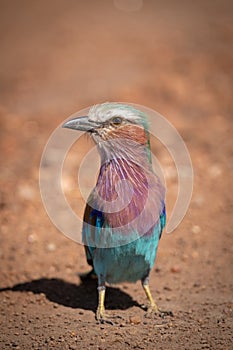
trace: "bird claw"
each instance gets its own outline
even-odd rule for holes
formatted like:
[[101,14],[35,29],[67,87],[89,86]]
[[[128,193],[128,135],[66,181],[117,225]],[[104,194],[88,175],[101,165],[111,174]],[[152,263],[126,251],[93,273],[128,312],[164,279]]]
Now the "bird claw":
[[174,315],[172,311],[168,310],[159,310],[159,315],[161,318],[165,318],[167,316],[174,317]]
[[159,309],[157,305],[155,304],[151,305],[150,305],[147,310],[145,317],[150,317],[154,314],[160,316],[158,317],[165,318],[167,316],[173,317],[174,316],[172,312],[173,311],[167,311]]
[[96,314],[96,321],[97,319],[98,323],[103,324],[107,324],[114,325],[114,323],[109,319],[107,318],[110,316],[106,315],[105,310],[104,308],[98,308]]
[[99,320],[99,323],[102,324],[108,324],[114,326],[115,325],[114,322],[105,318],[101,318],[103,319]]

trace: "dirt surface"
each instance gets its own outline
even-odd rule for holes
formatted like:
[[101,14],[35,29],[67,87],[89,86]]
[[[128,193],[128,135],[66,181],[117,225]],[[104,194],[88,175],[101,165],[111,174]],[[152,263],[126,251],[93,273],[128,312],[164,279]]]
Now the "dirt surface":
[[[129,12],[120,9],[120,1],[43,1],[6,1],[0,1],[1,54],[0,61],[1,165],[1,176],[0,295],[0,349],[7,349],[232,349],[233,284],[232,275],[232,136],[233,132],[232,111],[232,57],[233,7],[231,1],[144,1],[144,6],[137,11]],[[167,118],[181,134],[190,152],[195,176],[193,195],[188,213],[174,233],[162,235],[155,267],[151,273],[151,290],[161,308],[172,310],[175,316],[163,318],[158,317],[146,318],[142,306],[146,299],[139,283],[110,286],[107,290],[106,308],[116,325],[97,325],[94,314],[97,302],[96,281],[82,283],[79,275],[89,270],[82,247],[66,237],[55,228],[46,214],[41,200],[38,182],[40,159],[45,145],[52,131],[73,112],[103,101],[133,102],[155,109]],[[80,154],[90,148],[90,141],[84,138],[68,161],[65,180],[67,197],[77,212],[82,213],[85,204],[77,191],[75,174],[80,161]],[[154,149],[166,173],[168,213],[172,210],[177,192],[177,179],[173,162],[162,145],[156,144]]]

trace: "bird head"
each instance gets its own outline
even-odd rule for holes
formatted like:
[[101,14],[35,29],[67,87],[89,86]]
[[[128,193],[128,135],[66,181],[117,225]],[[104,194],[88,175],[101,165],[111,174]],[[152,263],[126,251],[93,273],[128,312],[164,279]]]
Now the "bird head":
[[135,146],[145,146],[149,151],[149,136],[147,119],[145,114],[131,106],[119,103],[105,103],[92,106],[87,116],[78,117],[70,120],[64,123],[62,127],[86,132],[92,135],[93,138],[99,147],[101,153],[109,156],[111,152],[117,154],[127,150],[129,155]]

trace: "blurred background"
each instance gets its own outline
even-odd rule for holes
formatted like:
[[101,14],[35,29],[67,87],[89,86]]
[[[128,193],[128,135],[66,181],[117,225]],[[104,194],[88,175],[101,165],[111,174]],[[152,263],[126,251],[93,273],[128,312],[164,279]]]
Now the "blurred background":
[[[77,308],[84,309],[78,316],[83,338],[69,338],[65,330],[63,336],[71,347],[80,343],[91,347],[91,339],[96,336],[98,346],[104,346],[98,336],[99,330],[95,324],[92,307],[85,307],[81,304],[64,303],[64,293],[71,299],[77,297],[77,288],[55,282],[51,285],[49,281],[55,278],[79,285],[77,273],[88,270],[82,248],[59,233],[49,220],[42,205],[38,183],[40,159],[49,136],[70,114],[94,104],[109,101],[117,101],[141,104],[156,110],[163,115],[177,128],[187,145],[193,162],[195,179],[193,196],[188,214],[173,235],[165,235],[161,243],[156,270],[152,274],[152,292],[159,295],[160,303],[176,311],[175,325],[160,334],[165,345],[172,339],[174,348],[187,344],[194,349],[205,341],[209,348],[230,348],[230,317],[232,310],[232,197],[231,193],[232,157],[232,66],[233,2],[225,0],[140,0],[49,0],[0,0],[0,29],[1,43],[0,66],[0,98],[1,190],[0,199],[1,221],[0,251],[1,267],[0,275],[1,287],[13,287],[20,283],[30,283],[22,290],[26,293],[7,291],[0,294],[4,302],[1,307],[2,322],[0,340],[3,349],[16,345],[25,348],[29,344],[42,349],[46,339],[59,349],[59,338],[65,322],[76,322]],[[83,138],[81,144],[74,146],[68,158],[64,181],[65,191],[73,207],[82,215],[84,203],[76,186],[76,172],[83,155],[93,145],[89,139]],[[176,198],[177,182],[174,164],[161,145],[155,143],[155,151],[164,169],[168,188],[167,197],[169,213]],[[139,346],[152,325],[142,325],[136,336],[133,325],[122,339],[129,339],[134,334],[133,346]],[[142,303],[144,294],[126,285],[127,293]],[[17,329],[18,319],[23,323],[25,316],[38,324],[36,330],[29,325]],[[53,341],[48,333],[40,331],[44,325],[53,324]],[[110,331],[108,346],[113,346],[117,336]],[[189,310],[192,316],[183,326],[183,319],[188,317],[182,310]],[[151,335],[151,349],[156,343],[159,349],[159,340]],[[127,318],[132,308],[120,311],[123,318]],[[85,319],[93,323],[93,329],[85,328]],[[86,292],[79,291],[80,299],[85,298]],[[36,300],[38,293],[42,295],[38,306]],[[42,277],[47,279],[47,284],[39,283]],[[59,320],[55,317],[58,311],[63,317]],[[202,329],[193,335],[192,329]],[[61,290],[57,299],[52,296]],[[49,316],[56,318],[56,326]]]

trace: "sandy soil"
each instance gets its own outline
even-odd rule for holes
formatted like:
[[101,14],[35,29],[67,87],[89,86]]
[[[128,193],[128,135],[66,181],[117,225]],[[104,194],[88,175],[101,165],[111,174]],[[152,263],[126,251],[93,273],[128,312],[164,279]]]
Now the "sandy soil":
[[[232,113],[232,1],[144,1],[144,6],[138,12],[125,12],[119,8],[120,1],[64,1],[6,1],[0,1],[1,54],[0,75],[1,153],[2,157],[0,210],[1,214],[0,257],[1,261],[0,280],[0,349],[169,349],[232,349],[233,284],[232,277],[232,136],[233,130]],[[163,318],[144,318],[145,312],[141,306],[146,301],[140,284],[110,286],[107,291],[106,305],[108,313],[115,321],[115,326],[96,324],[94,313],[97,301],[95,280],[83,283],[78,275],[89,270],[82,247],[58,232],[47,216],[41,201],[38,178],[40,160],[43,149],[52,131],[73,112],[102,101],[121,101],[142,104],[159,111],[179,130],[191,154],[195,175],[194,192],[188,213],[176,231],[171,234],[164,234],[160,244],[156,265],[151,274],[151,288],[160,308],[172,310],[175,316]],[[78,212],[82,213],[84,204],[75,188],[75,173],[80,161],[80,152],[84,152],[91,146],[85,137],[67,164],[66,181],[67,197]],[[161,145],[157,143],[154,150],[166,172],[168,212],[170,213],[176,197],[177,181],[172,160]]]

